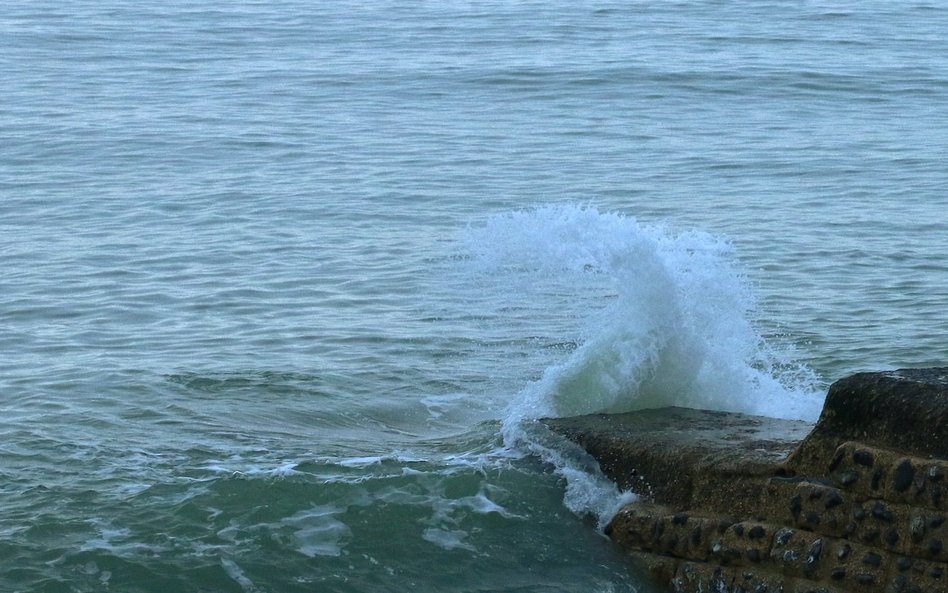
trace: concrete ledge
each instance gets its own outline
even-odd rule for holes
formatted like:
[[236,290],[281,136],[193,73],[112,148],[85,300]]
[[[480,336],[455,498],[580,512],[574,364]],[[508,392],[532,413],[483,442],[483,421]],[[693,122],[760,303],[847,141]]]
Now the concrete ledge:
[[618,511],[605,531],[660,583],[677,593],[717,592],[948,593],[948,516],[945,489],[948,485],[948,368],[857,374],[831,386],[821,417],[814,428],[804,423],[728,413],[672,408],[618,414],[544,420],[552,430],[580,444],[597,459],[603,472],[617,483],[640,494],[640,499]]

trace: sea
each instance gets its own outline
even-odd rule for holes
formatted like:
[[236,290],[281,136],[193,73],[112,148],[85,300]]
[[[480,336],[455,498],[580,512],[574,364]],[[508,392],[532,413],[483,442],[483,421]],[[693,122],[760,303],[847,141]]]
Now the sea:
[[948,3],[941,0],[544,0],[165,0],[4,0],[0,22],[0,592],[219,593],[660,593],[601,532],[616,508],[639,494],[617,490],[585,453],[545,429],[540,418],[678,405],[816,421],[829,383],[853,372],[948,364]]

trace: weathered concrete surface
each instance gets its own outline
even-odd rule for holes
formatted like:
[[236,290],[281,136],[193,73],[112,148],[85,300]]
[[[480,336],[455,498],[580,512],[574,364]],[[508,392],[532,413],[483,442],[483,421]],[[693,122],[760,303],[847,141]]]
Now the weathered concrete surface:
[[948,459],[948,367],[927,369],[904,369],[896,371],[858,374],[839,380],[830,387],[821,416],[814,430],[800,449],[794,453],[793,463],[801,469],[825,457],[827,450],[846,440],[858,441],[870,445],[904,452],[914,456]]
[[655,579],[677,593],[717,592],[948,593],[948,510],[944,490],[948,485],[948,368],[857,374],[831,386],[820,420],[814,428],[803,423],[727,413],[671,408],[622,414],[546,420],[551,429],[580,444],[598,460],[605,475],[642,496],[619,511],[608,526],[607,534],[650,571]]
[[[773,475],[774,467],[785,459],[812,428],[812,424],[737,414],[672,407],[611,415],[603,414],[543,421],[555,431],[578,443],[598,461],[603,473],[623,488],[674,507],[687,508],[696,505],[715,510],[733,512],[736,507],[747,506],[748,513],[757,503],[749,491],[762,482],[761,478]],[[742,482],[741,495],[736,500],[733,496],[735,480]]]

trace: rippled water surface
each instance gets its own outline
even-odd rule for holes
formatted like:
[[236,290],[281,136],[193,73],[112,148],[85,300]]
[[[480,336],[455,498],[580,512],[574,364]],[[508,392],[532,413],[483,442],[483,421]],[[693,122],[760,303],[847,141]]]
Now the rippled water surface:
[[7,591],[396,591],[651,592],[651,588],[596,529],[629,494],[616,492],[583,456],[530,422],[538,417],[678,404],[813,420],[828,383],[852,371],[944,364],[948,361],[948,168],[948,7],[939,2],[423,2],[414,4],[237,0],[225,3],[11,2],[0,15],[0,589]]

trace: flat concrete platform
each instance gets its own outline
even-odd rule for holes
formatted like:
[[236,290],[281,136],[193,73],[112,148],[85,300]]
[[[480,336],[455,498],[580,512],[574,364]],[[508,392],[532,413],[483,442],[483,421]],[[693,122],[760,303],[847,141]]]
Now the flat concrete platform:
[[728,480],[738,476],[754,476],[771,475],[808,434],[814,425],[805,422],[777,419],[735,413],[669,407],[619,414],[601,414],[542,420],[552,430],[579,444],[597,460],[603,473],[621,487],[674,506],[688,505],[695,495],[705,498],[718,480]]

